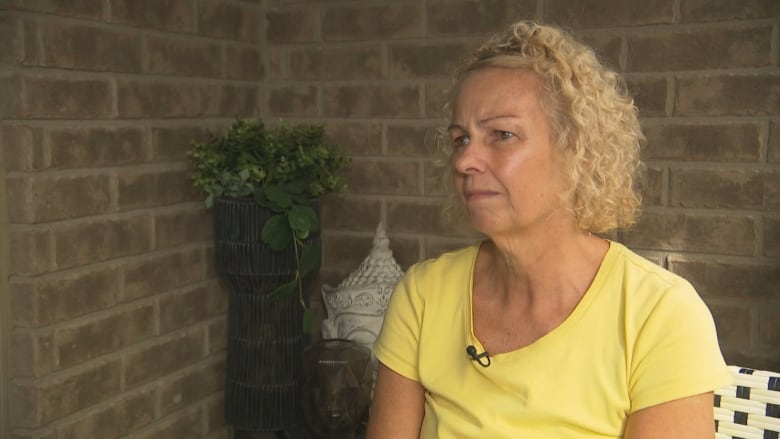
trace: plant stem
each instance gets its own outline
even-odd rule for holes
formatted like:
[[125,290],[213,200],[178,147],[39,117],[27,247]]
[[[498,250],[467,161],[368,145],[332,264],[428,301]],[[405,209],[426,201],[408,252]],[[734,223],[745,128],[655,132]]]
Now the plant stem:
[[305,309],[306,305],[303,297],[302,278],[300,274],[300,266],[299,245],[302,249],[303,244],[294,233],[293,235],[295,255],[296,261],[296,277],[298,284],[299,296],[299,300],[303,308]]

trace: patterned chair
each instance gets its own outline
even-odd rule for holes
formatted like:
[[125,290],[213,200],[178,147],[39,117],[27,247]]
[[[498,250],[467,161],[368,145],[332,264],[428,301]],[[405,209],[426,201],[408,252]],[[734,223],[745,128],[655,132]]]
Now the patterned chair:
[[780,433],[780,373],[729,366],[735,380],[733,385],[722,388],[715,391],[714,412],[716,431],[716,439],[779,439]]

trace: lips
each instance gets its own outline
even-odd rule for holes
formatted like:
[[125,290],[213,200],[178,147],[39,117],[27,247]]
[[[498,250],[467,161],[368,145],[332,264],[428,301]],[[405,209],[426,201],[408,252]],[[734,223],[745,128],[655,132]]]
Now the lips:
[[479,189],[472,189],[464,191],[464,199],[468,201],[476,201],[489,199],[500,194],[495,191]]

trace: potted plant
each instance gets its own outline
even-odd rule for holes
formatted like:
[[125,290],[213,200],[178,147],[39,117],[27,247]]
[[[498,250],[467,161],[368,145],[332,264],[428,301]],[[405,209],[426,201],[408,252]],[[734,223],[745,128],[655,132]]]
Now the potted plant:
[[206,205],[214,210],[215,269],[228,286],[229,295],[226,406],[226,419],[236,427],[251,430],[278,430],[299,423],[298,409],[300,372],[300,355],[305,343],[304,333],[311,332],[313,318],[305,294],[305,279],[320,268],[320,238],[319,198],[344,186],[337,172],[347,161],[337,146],[324,142],[324,126],[315,124],[280,125],[268,129],[262,121],[237,119],[224,134],[209,134],[204,141],[194,143],[190,151],[194,185],[204,191]]

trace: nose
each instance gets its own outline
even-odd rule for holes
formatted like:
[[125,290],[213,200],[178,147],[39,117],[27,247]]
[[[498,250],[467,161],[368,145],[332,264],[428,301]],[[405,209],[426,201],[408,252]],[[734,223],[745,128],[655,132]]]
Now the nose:
[[484,169],[484,150],[479,142],[474,138],[472,138],[468,145],[462,146],[454,151],[451,158],[451,162],[454,170],[458,173],[463,174],[470,174],[482,172]]

